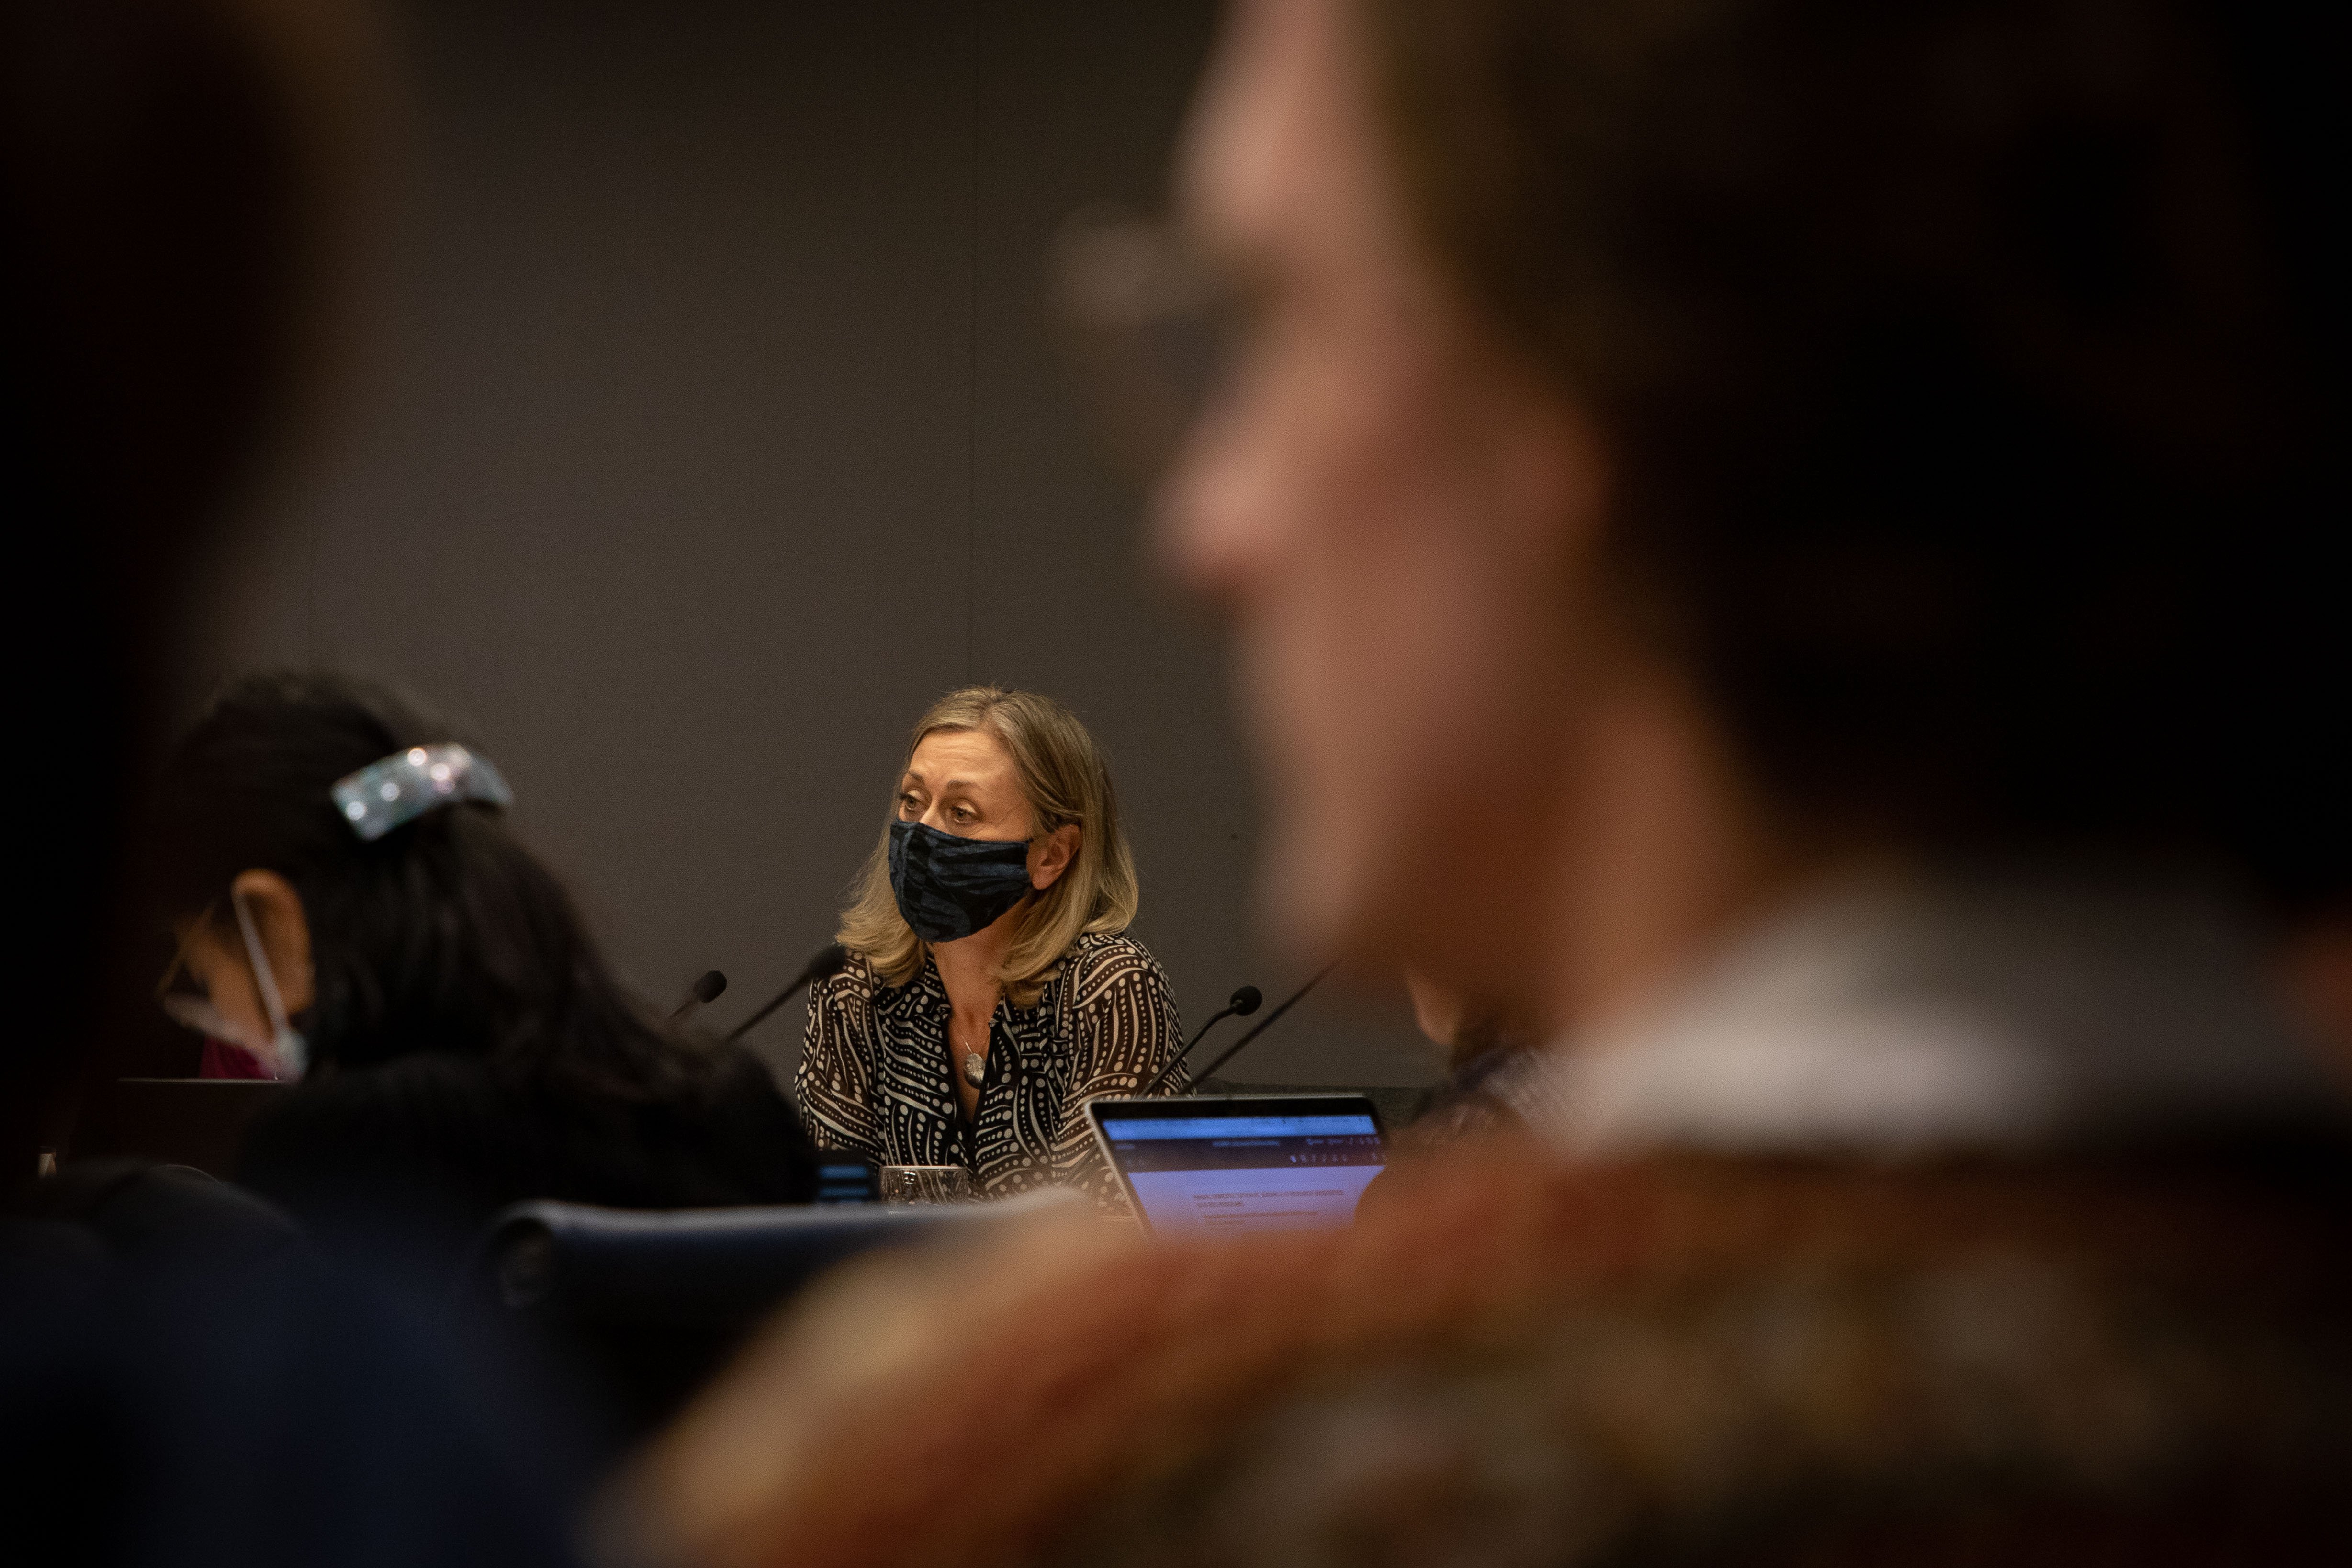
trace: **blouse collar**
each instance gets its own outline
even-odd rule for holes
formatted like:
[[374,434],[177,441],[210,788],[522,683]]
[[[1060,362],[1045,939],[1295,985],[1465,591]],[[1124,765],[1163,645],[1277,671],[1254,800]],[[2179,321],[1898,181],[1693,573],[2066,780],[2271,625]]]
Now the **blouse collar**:
[[[877,1005],[892,1011],[912,1007],[924,1012],[945,1010],[950,1005],[943,981],[932,954],[926,948],[919,972],[901,987],[877,983]],[[1009,1016],[1023,1020],[1045,1012],[1053,1004],[1057,987],[1065,982],[1078,944],[1074,944],[1072,950],[1049,973],[1034,1003],[1027,1008],[1015,1005],[1008,995],[999,1004]],[[1081,937],[1081,945],[1089,939]]]

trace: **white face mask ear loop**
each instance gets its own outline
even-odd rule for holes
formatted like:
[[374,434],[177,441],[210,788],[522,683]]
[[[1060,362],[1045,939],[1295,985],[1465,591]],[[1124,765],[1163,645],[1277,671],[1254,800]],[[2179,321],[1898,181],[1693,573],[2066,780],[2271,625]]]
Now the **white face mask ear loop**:
[[306,1068],[306,1043],[290,1026],[272,969],[258,937],[257,927],[244,896],[232,889],[231,900],[249,961],[272,1031],[272,1044],[280,1077],[300,1078]]

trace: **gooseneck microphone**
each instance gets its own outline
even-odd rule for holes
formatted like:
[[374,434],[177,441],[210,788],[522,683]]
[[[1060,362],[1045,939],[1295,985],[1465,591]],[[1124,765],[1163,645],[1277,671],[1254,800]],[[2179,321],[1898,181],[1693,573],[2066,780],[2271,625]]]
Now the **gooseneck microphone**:
[[1137,1098],[1149,1097],[1172,1076],[1213,1026],[1228,1016],[1246,1016],[1257,1011],[1263,1001],[1263,994],[1254,985],[1243,985],[1232,994],[1228,1005],[1206,1020],[1170,1062],[1135,1092]]
[[1209,1065],[1195,1081],[1204,1081],[1270,1027],[1338,967],[1337,960],[1308,979],[1300,988],[1274,1009],[1269,1016],[1244,1035],[1242,1038]]
[[730,1043],[738,1040],[806,986],[840,972],[848,963],[848,951],[839,943],[832,943],[814,955],[799,974],[781,992],[725,1037]]
[[727,989],[728,980],[720,971],[714,969],[706,972],[694,982],[686,996],[671,1013],[668,1021],[673,1026],[682,1024],[700,1007],[718,998]]

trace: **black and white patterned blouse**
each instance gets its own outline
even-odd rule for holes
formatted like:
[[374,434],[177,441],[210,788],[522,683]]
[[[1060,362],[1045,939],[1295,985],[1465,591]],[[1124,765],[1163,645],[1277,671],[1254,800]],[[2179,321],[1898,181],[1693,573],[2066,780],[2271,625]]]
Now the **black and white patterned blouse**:
[[[1105,1204],[1119,1204],[1116,1181],[1102,1164],[1081,1107],[1093,1098],[1133,1093],[1178,1051],[1182,1037],[1165,972],[1140,944],[1123,935],[1081,936],[1031,1008],[997,1007],[974,1121],[962,1120],[948,1043],[952,1005],[932,959],[903,987],[883,984],[864,954],[852,952],[847,968],[814,986],[795,1087],[810,1131],[820,1147],[857,1154],[877,1163],[962,1165],[987,1196],[1009,1195],[1045,1185],[1079,1186]],[[1162,1092],[1181,1093],[1190,1085],[1181,1068]]]

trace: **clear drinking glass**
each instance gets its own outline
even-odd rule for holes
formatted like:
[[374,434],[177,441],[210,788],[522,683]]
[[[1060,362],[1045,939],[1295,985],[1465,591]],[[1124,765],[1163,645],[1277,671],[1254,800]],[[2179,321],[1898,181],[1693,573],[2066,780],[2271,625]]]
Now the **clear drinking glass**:
[[979,1198],[970,1170],[960,1165],[909,1165],[886,1164],[879,1169],[878,1194],[881,1201],[889,1204],[923,1205],[972,1202]]

